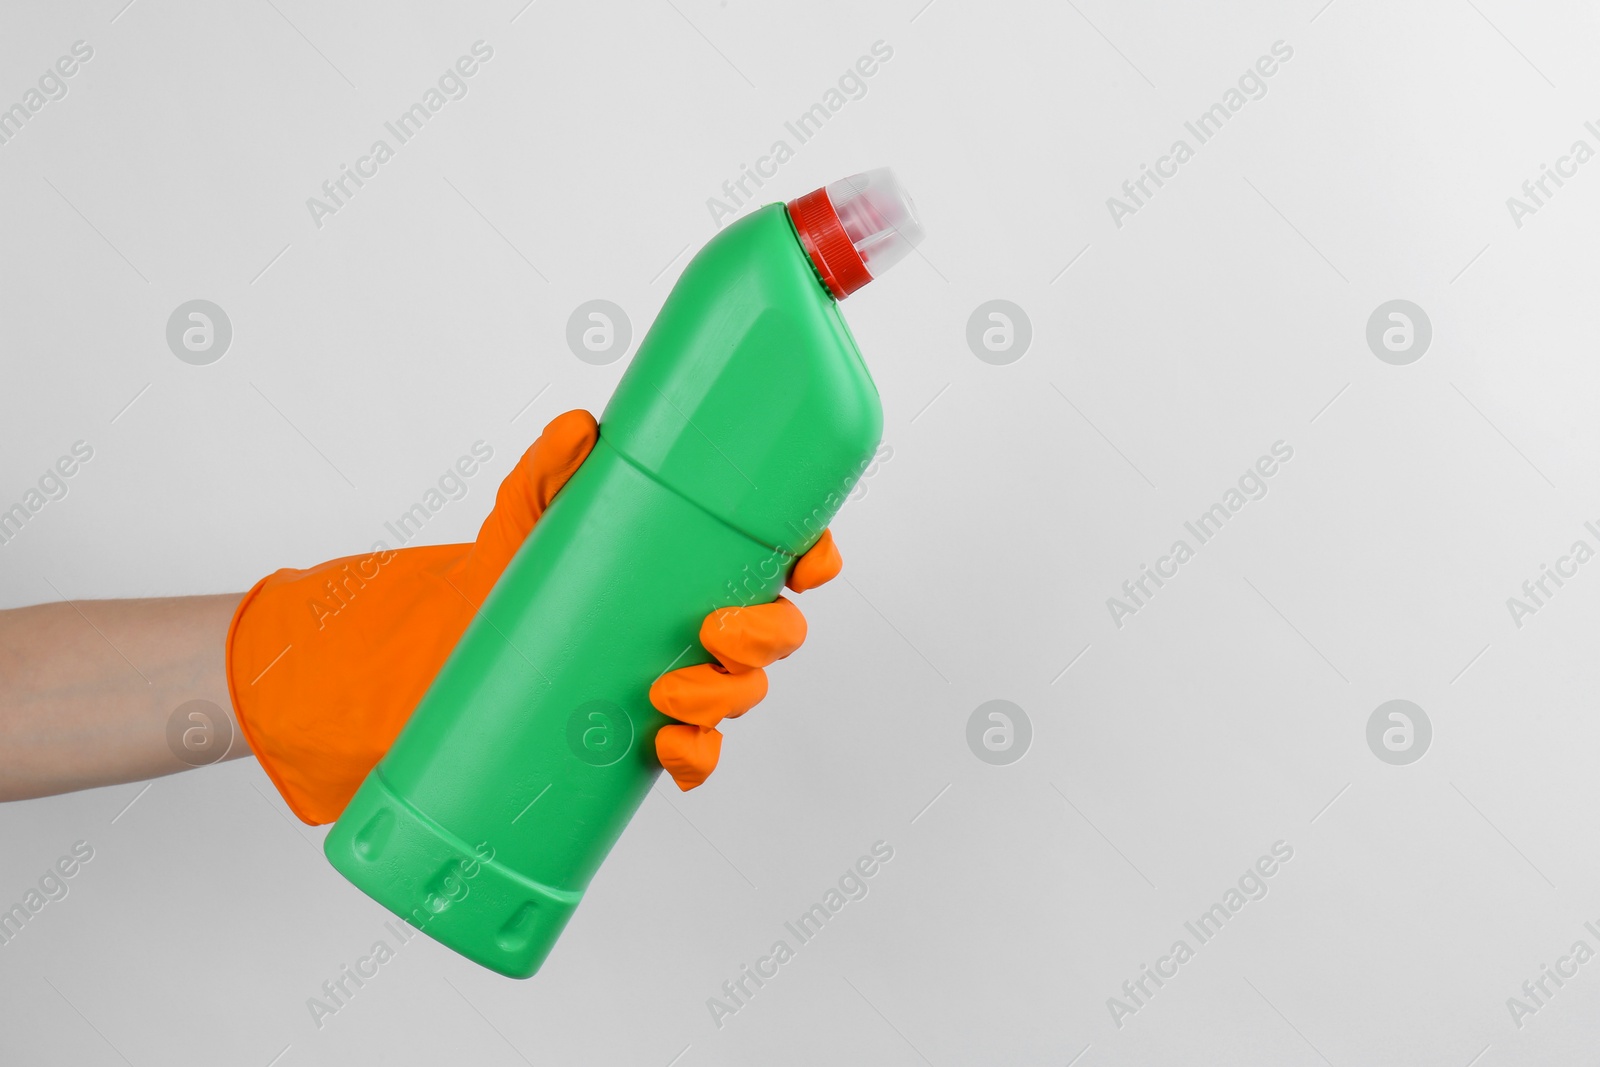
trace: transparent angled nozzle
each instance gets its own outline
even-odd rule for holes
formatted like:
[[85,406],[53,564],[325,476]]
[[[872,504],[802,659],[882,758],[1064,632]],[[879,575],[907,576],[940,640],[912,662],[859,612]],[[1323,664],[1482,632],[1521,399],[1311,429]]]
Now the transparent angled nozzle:
[[840,299],[881,275],[913,250],[925,234],[912,200],[889,168],[878,168],[841,179],[790,202],[787,206],[798,235],[818,274],[835,298]]
[[911,252],[923,239],[924,231],[916,213],[915,204],[889,167],[866,171],[832,183],[824,188],[849,239],[873,278],[877,278]]

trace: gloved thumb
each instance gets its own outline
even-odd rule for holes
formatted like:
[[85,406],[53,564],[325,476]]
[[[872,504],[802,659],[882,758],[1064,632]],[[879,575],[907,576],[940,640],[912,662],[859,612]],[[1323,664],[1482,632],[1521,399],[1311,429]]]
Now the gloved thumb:
[[495,505],[481,527],[467,563],[465,579],[470,588],[460,590],[478,606],[558,492],[582,464],[594,446],[598,435],[596,419],[586,410],[573,409],[552,419],[503,481],[498,489]]

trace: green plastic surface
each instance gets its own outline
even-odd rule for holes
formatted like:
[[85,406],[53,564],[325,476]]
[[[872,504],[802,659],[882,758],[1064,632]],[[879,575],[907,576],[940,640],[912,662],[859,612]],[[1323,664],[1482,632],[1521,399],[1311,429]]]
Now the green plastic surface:
[[871,459],[882,434],[878,395],[839,309],[816,276],[782,205],[769,205],[728,227],[697,253],[670,294],[601,417],[599,442],[517,552],[387,755],[370,774],[324,842],[329,861],[357,887],[443,944],[501,974],[527,978],[541,966],[595,874],[661,770],[653,749],[656,730],[670,722],[648,703],[647,689],[665,671],[711,659],[697,640],[702,619],[713,608],[772,601],[797,556],[814,543]]

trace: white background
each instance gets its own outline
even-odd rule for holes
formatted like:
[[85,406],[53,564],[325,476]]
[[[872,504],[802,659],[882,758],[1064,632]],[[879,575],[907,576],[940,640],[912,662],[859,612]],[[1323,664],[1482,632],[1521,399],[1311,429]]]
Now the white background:
[[[306,1000],[385,935],[384,912],[343,881],[249,759],[156,781],[0,807],[0,906],[10,906],[78,839],[96,856],[0,955],[0,1061],[22,1064],[934,1064],[1494,1064],[1578,1062],[1600,1039],[1600,962],[1591,962],[1518,1028],[1505,1002],[1600,920],[1593,636],[1600,621],[1600,563],[1590,563],[1519,629],[1505,603],[1600,518],[1593,241],[1600,232],[1600,163],[1590,163],[1517,228],[1505,203],[1600,118],[1594,10],[1485,0],[1119,4],[560,2],[425,5],[113,0],[12,6],[0,18],[0,107],[13,103],[78,39],[95,55],[0,153],[1,507],[10,507],[80,438],[96,455],[0,554],[0,603],[241,591],[266,572],[363,550],[479,438],[496,458],[425,531],[431,541],[470,538],[519,451],[562,409],[602,407],[627,360],[591,367],[566,348],[566,318],[584,300],[615,300],[641,336],[690,254],[716,231],[706,203],[880,40],[894,55],[760,193],[764,203],[885,163],[914,191],[929,235],[922,251],[844,305],[883,395],[891,456],[835,523],[849,579],[801,598],[812,632],[757,713],[731,725],[717,776],[691,795],[657,787],[539,976],[514,983],[418,937],[319,1029]],[[719,1029],[705,1004],[879,839],[895,857],[757,996]],[[481,38],[494,57],[339,213],[315,227],[305,202]],[[1136,616],[1116,627],[1105,602],[1280,439],[1294,457]],[[1106,1003],[1280,839],[1294,858],[1136,1014],[1115,1023]],[[1136,215],[1115,226],[1105,204],[1279,40],[1294,56]],[[194,297],[225,308],[235,337],[219,363],[191,367],[166,347],[167,316]],[[1016,701],[1034,726],[1025,759],[991,767],[967,748],[967,717],[988,699]],[[1420,762],[1391,767],[1367,748],[1368,716],[1397,697],[1424,708],[1434,739]],[[1366,346],[1368,315],[1398,297],[1426,310],[1434,340],[1420,361],[1390,366]],[[1024,308],[1034,336],[1022,359],[996,367],[968,349],[968,316],[995,297]]]

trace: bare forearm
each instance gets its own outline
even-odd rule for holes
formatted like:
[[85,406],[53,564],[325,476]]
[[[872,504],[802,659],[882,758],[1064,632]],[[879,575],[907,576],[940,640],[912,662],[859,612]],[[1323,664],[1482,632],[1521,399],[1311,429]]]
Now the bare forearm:
[[194,700],[208,701],[231,719],[233,740],[228,759],[250,754],[234,723],[224,670],[224,645],[228,624],[242,594],[210,596],[58,603],[0,611],[0,802],[150,778],[186,769],[202,760],[180,758],[169,744],[168,721],[179,706]]

